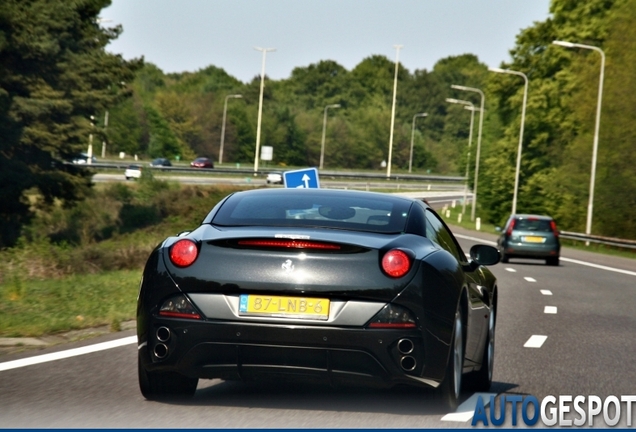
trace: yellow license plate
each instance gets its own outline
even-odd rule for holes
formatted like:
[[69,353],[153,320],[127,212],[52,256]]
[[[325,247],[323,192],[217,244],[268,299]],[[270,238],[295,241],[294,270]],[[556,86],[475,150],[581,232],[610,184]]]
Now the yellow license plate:
[[330,303],[329,299],[321,298],[290,297],[284,296],[248,295],[244,294],[240,296],[239,307],[239,315],[246,316],[259,316],[327,320],[329,316],[329,311]]
[[524,239],[525,242],[534,243],[541,243],[545,242],[545,238],[544,237],[536,236],[525,236]]

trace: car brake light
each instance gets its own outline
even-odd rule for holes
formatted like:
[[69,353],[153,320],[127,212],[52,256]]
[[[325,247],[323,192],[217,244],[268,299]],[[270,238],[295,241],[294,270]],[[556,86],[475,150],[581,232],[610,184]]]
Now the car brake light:
[[160,316],[175,318],[201,319],[201,316],[192,305],[188,299],[183,295],[177,295],[163,302],[160,308],[159,313]]
[[372,318],[368,325],[369,328],[397,329],[414,328],[416,327],[415,319],[412,313],[404,307],[392,304],[388,304]]
[[336,244],[316,242],[315,241],[293,240],[268,240],[265,239],[261,240],[242,240],[238,242],[239,245],[246,246],[271,247],[286,248],[307,249],[340,250],[340,246]]
[[411,269],[411,258],[403,251],[398,249],[394,249],[389,251],[383,256],[381,264],[382,269],[389,277],[398,278],[404,276]]
[[556,238],[557,237],[559,236],[559,232],[556,225],[556,222],[553,220],[550,221],[550,226],[552,231]]
[[171,262],[175,265],[179,267],[186,267],[191,265],[197,259],[198,255],[198,248],[195,242],[191,240],[187,239],[182,239],[173,244],[170,249],[169,255]]
[[512,233],[513,229],[515,225],[516,220],[514,219],[513,218],[510,222],[510,223],[506,232],[506,235],[510,236]]

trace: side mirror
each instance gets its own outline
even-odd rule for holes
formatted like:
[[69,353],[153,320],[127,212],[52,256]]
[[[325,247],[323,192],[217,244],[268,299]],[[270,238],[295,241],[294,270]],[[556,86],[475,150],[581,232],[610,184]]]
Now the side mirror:
[[499,250],[492,246],[480,244],[478,244],[471,247],[470,252],[470,256],[473,261],[480,265],[488,266],[497,264],[500,260],[500,255]]

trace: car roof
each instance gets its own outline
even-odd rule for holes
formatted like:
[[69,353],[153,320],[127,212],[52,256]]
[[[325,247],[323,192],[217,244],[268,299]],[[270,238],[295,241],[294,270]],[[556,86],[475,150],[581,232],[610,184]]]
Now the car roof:
[[546,215],[528,214],[515,214],[511,216],[511,218],[520,219],[531,219],[548,220],[552,220],[554,219],[550,216]]

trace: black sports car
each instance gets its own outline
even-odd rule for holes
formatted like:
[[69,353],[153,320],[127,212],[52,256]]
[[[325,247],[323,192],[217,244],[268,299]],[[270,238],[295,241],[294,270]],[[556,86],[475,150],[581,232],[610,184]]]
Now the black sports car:
[[388,386],[410,384],[438,388],[441,397],[450,407],[456,406],[463,383],[482,391],[489,388],[492,380],[497,294],[496,279],[485,266],[499,262],[499,252],[491,246],[474,245],[468,259],[447,226],[429,206],[421,201],[379,193],[320,189],[264,189],[233,193],[217,204],[196,229],[165,240],[152,252],[145,267],[138,300],[137,318],[139,383],[142,394],[149,399],[194,395],[199,378],[234,380],[318,379],[322,382]]

